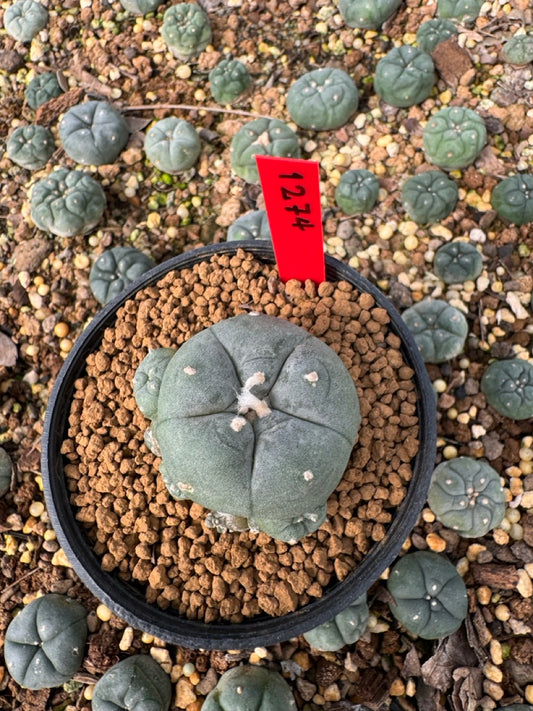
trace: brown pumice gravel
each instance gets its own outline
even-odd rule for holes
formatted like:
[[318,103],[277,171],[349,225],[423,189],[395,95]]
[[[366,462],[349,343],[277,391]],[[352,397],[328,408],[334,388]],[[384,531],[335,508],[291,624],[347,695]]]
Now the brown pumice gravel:
[[[190,619],[240,621],[264,612],[275,617],[292,611],[321,596],[325,587],[351,572],[375,543],[382,540],[412,476],[411,461],[418,451],[418,423],[413,372],[401,355],[399,337],[388,330],[389,317],[370,294],[357,292],[349,283],[280,282],[274,265],[265,265],[240,249],[236,256],[218,255],[191,268],[165,275],[156,286],[145,288],[119,310],[115,327],[106,329],[100,348],[87,358],[87,375],[77,380],[70,414],[68,436],[61,448],[69,463],[65,467],[72,504],[106,571],[116,571],[120,579],[137,581],[144,587],[147,600],[165,609],[171,606]],[[131,385],[135,370],[150,348],[178,346],[193,335],[220,320],[251,310],[286,318],[320,338],[339,354],[355,381],[359,395],[362,419],[359,437],[344,477],[328,501],[328,519],[317,531],[292,545],[272,539],[264,533],[219,533],[204,524],[207,510],[195,502],[172,500],[158,471],[160,461],[143,443],[148,422],[137,408]]]

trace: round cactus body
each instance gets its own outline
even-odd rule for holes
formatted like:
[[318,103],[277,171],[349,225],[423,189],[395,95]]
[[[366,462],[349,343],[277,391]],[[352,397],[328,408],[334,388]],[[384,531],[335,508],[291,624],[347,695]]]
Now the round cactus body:
[[431,54],[440,42],[445,41],[451,37],[458,35],[458,30],[455,24],[448,19],[434,18],[422,23],[416,33],[417,47],[423,51]]
[[249,122],[240,129],[232,140],[230,148],[231,167],[236,174],[247,182],[252,183],[259,183],[259,176],[254,155],[265,155],[296,158],[300,158],[300,150],[297,136],[285,123],[277,119],[260,118]]
[[57,97],[63,93],[58,81],[55,73],[50,72],[46,72],[35,77],[30,81],[26,89],[25,95],[26,101],[30,107],[34,110],[51,99]]
[[429,506],[443,525],[455,531],[462,537],[481,537],[501,523],[505,514],[505,494],[500,480],[500,476],[489,464],[484,461],[462,456],[439,464],[434,470],[428,495]]
[[159,170],[171,174],[176,174],[190,168],[196,163],[201,151],[201,141],[194,127],[187,121],[174,117],[169,117],[157,121],[147,132],[144,146],[147,157]]
[[279,673],[260,666],[239,666],[226,671],[220,679],[217,685],[207,696],[202,707],[202,711],[264,711],[295,711],[296,703],[290,688],[288,684]]
[[171,700],[171,683],[169,677],[151,656],[144,654],[138,654],[129,657],[114,665],[99,679],[94,688],[92,700],[92,711],[168,711]]
[[86,165],[99,165],[112,163],[117,157],[128,141],[129,129],[125,120],[119,112],[110,104],[104,101],[89,101],[75,106],[68,110],[64,115],[59,124],[59,134],[64,150],[70,158],[78,163]]
[[271,232],[267,214],[265,210],[255,210],[236,219],[228,229],[227,236],[227,241],[258,240],[271,240]]
[[378,198],[379,192],[379,182],[377,177],[369,171],[364,169],[358,169],[356,170],[349,170],[342,175],[335,191],[335,203],[347,214],[364,213],[370,211],[374,206]]
[[102,217],[106,204],[106,198],[100,185],[86,173],[76,170],[69,170],[63,168],[50,173],[47,177],[37,182],[33,187],[31,195],[31,216],[34,223],[40,229],[64,237],[68,237],[85,234],[93,229]]
[[9,491],[12,477],[12,461],[8,453],[0,446],[0,496],[4,495]]
[[341,69],[333,68],[322,68],[308,72],[295,81],[290,88],[287,95],[287,109],[293,121],[302,128],[316,130],[330,130],[338,128],[346,124],[349,119],[357,109],[359,101],[359,95],[356,85],[349,75]]
[[154,12],[164,0],[120,0],[121,5],[129,12],[136,15],[145,15]]
[[41,3],[34,0],[17,0],[5,10],[4,17],[4,27],[7,33],[16,40],[23,42],[29,42],[42,30],[46,27],[49,17],[48,11]]
[[481,274],[483,266],[482,256],[473,244],[467,242],[458,241],[445,244],[436,251],[433,263],[435,274],[447,284],[456,283],[463,283],[468,280],[474,280]]
[[525,174],[518,174],[506,178],[499,182],[492,191],[491,200],[492,206],[501,217],[516,225],[522,225],[533,221],[533,175]]
[[[343,363],[330,347],[301,328],[283,319],[259,314],[243,314],[219,322],[197,334],[182,345],[166,364],[167,354],[160,358],[154,350],[140,364],[133,381],[135,396],[140,391],[139,408],[148,416],[152,415],[152,432],[162,457],[162,475],[171,496],[196,501],[216,514],[247,518],[249,526],[284,541],[294,541],[317,529],[325,520],[327,498],[336,487],[347,465],[360,423],[359,404],[355,385]],[[152,371],[160,385],[148,387]]]
[[422,102],[429,96],[436,81],[436,75],[433,61],[430,55],[420,49],[412,46],[404,45],[393,49],[377,63],[374,78],[374,91],[387,103],[396,107],[409,107]]
[[423,130],[423,142],[426,158],[432,163],[446,170],[453,170],[465,167],[473,163],[486,143],[487,133],[484,121],[475,111],[462,107],[454,106],[442,109],[432,116]]
[[439,17],[443,18],[463,20],[471,20],[477,17],[483,4],[484,0],[437,0],[437,12]]
[[519,66],[526,65],[533,62],[533,34],[515,34],[502,46],[502,57],[508,62]]
[[175,57],[185,60],[198,54],[205,49],[212,39],[212,34],[208,15],[198,4],[178,3],[169,7],[164,13],[161,33],[170,50]]
[[16,164],[29,170],[36,170],[42,168],[49,160],[55,149],[55,144],[52,132],[46,127],[39,125],[31,125],[27,126],[21,126],[15,129],[8,138],[6,145],[8,157]]
[[225,58],[209,72],[209,77],[211,92],[216,102],[223,104],[230,104],[243,94],[247,90],[251,83],[251,78],[246,65],[235,59]]
[[462,353],[468,332],[468,326],[465,316],[457,309],[444,301],[436,299],[429,299],[417,303],[403,312],[402,317],[414,337],[425,363],[442,363]]
[[134,247],[114,247],[103,252],[95,261],[90,273],[90,286],[94,296],[102,304],[106,304],[118,295],[132,282],[155,265],[153,259]]
[[29,689],[39,689],[58,686],[69,681],[81,665],[84,655],[84,646],[87,633],[87,612],[83,606],[71,598],[58,594],[47,594],[34,600],[22,609],[9,625],[5,637],[4,655],[8,671],[18,684]]
[[422,224],[439,222],[450,214],[455,208],[458,197],[458,185],[441,171],[426,171],[410,178],[403,184],[401,192],[402,205],[412,220]]
[[369,618],[369,610],[365,593],[333,618],[334,619],[315,628],[303,635],[306,640],[311,646],[319,651],[338,651],[346,645],[355,643],[365,633]]
[[339,0],[339,9],[342,16],[347,25],[354,28],[367,29],[379,29],[386,20],[393,15],[401,4],[401,0]]
[[533,366],[527,361],[520,359],[513,359],[494,362],[488,366],[481,380],[481,390],[490,405],[500,414],[514,420],[528,419],[533,417]]
[[408,631],[425,639],[439,639],[450,635],[460,627],[467,614],[468,605],[466,585],[454,566],[445,558],[436,553],[428,551],[418,551],[406,555],[400,559],[392,569],[387,582],[388,589],[393,598],[390,608],[395,617]]

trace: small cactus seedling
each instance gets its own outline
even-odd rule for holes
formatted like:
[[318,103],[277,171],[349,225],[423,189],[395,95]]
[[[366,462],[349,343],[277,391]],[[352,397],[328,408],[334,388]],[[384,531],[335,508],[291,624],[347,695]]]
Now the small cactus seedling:
[[34,690],[62,685],[71,679],[81,665],[84,655],[84,647],[87,631],[87,612],[83,606],[69,597],[58,594],[47,594],[34,600],[23,608],[8,626],[5,637],[4,655],[8,671],[18,684],[25,688]]
[[243,94],[249,87],[251,83],[251,79],[247,66],[238,60],[230,58],[226,58],[219,62],[209,73],[209,77],[211,92],[216,102],[223,104],[230,104]]
[[429,506],[444,526],[457,532],[460,536],[473,538],[483,536],[489,531],[500,524],[505,514],[505,493],[498,473],[486,462],[463,456],[440,463],[434,470],[428,495]]
[[455,24],[451,21],[446,19],[434,18],[422,23],[416,33],[416,39],[418,48],[427,53],[431,54],[439,43],[445,41],[451,37],[458,35],[458,30]]
[[525,174],[517,174],[508,177],[499,182],[492,191],[491,200],[492,206],[499,216],[516,225],[523,225],[533,221],[533,175]]
[[164,0],[119,0],[124,9],[133,14],[138,15],[146,15],[155,11]]
[[152,418],[151,435],[144,440],[155,442],[162,456],[162,475],[170,494],[176,498],[193,500],[213,511],[208,520],[218,527],[219,522],[245,524],[281,540],[294,542],[318,528],[326,518],[326,500],[340,480],[350,456],[360,423],[359,403],[354,382],[340,359],[329,346],[299,327],[283,319],[259,314],[242,314],[219,322],[192,337],[173,354],[171,349],[151,351],[140,364],[133,381],[134,393],[141,412]]
[[433,265],[436,276],[443,280],[447,284],[463,283],[469,280],[474,280],[481,274],[483,266],[482,256],[473,244],[468,242],[456,241],[445,244],[439,248],[435,254]]
[[387,103],[396,107],[409,107],[422,102],[429,96],[436,81],[436,75],[433,61],[430,55],[420,49],[412,46],[405,45],[394,48],[377,63],[374,78],[374,91]]
[[42,30],[46,27],[49,17],[48,11],[41,3],[34,0],[17,0],[5,10],[4,17],[4,27],[6,31],[10,36],[19,41],[24,43],[29,42]]
[[130,283],[153,267],[155,263],[150,257],[134,247],[115,247],[105,251],[96,259],[90,273],[90,286],[94,296],[102,304],[106,304],[123,291]]
[[85,234],[93,229],[99,222],[104,212],[106,204],[105,195],[99,183],[82,171],[61,168],[51,173],[45,178],[37,182],[33,187],[31,194],[31,216],[34,223],[40,229],[64,237],[68,237]]
[[349,215],[357,213],[364,213],[370,211],[374,206],[378,198],[379,192],[379,182],[377,177],[370,171],[363,169],[349,170],[342,175],[335,191],[335,201],[345,214]]
[[146,134],[144,146],[147,158],[160,171],[171,174],[176,174],[192,167],[198,159],[201,149],[201,142],[195,127],[185,120],[174,117],[168,117],[155,122]]
[[514,420],[528,419],[533,417],[533,366],[527,361],[520,359],[513,359],[492,362],[487,368],[481,380],[481,390],[490,405],[500,414]]
[[204,50],[211,41],[212,35],[208,14],[197,4],[178,3],[169,7],[164,13],[161,34],[173,55],[183,61],[197,55]]
[[349,75],[341,69],[333,68],[322,68],[308,72],[295,81],[290,88],[287,95],[287,109],[293,121],[302,128],[316,130],[331,130],[344,126],[357,109],[359,101],[359,95],[356,85]]
[[8,138],[6,145],[8,157],[16,164],[29,170],[36,170],[42,168],[49,160],[55,149],[55,144],[52,132],[46,127],[39,125],[31,125],[27,126],[21,126],[15,129]]
[[478,17],[481,7],[483,4],[484,0],[437,0],[437,13],[441,18],[463,20],[472,20]]
[[423,142],[426,158],[432,163],[446,170],[453,170],[465,167],[473,163],[486,143],[487,135],[485,123],[481,117],[473,110],[458,106],[444,108],[440,110],[430,118],[423,131]]
[[271,232],[267,214],[265,210],[255,210],[240,217],[228,228],[227,237],[227,241],[258,240],[271,240]]
[[455,208],[458,197],[458,187],[456,183],[440,171],[426,171],[410,178],[403,184],[401,192],[402,205],[412,220],[421,224],[436,223],[448,216]]
[[426,363],[442,363],[460,354],[463,350],[468,332],[468,326],[465,316],[456,308],[441,300],[435,299],[428,299],[417,303],[403,312],[402,317],[411,332]]
[[392,569],[387,582],[388,589],[394,601],[389,603],[392,613],[407,630],[425,639],[441,639],[458,630],[466,616],[468,607],[466,585],[453,564],[439,554],[429,551],[419,551],[405,555],[400,559]]
[[248,711],[252,709],[256,711],[295,711],[296,703],[290,688],[288,684],[278,672],[262,667],[253,665],[247,666],[241,665],[225,672],[221,677],[217,685],[207,696],[202,707],[202,711]]
[[394,14],[401,4],[401,0],[339,0],[339,8],[341,15],[348,26],[355,28],[376,30],[380,28],[386,20]]
[[110,104],[105,101],[90,101],[74,106],[65,113],[59,124],[59,134],[62,145],[65,151],[70,158],[78,163],[86,165],[99,165],[113,163],[128,141],[129,133],[129,127],[122,115]]
[[231,167],[236,174],[247,182],[252,183],[259,183],[259,176],[255,159],[255,155],[265,155],[296,158],[300,158],[300,150],[297,136],[285,123],[277,119],[260,118],[249,122],[240,128],[232,140],[230,148]]
[[168,711],[171,700],[171,685],[169,677],[152,657],[146,654],[138,654],[129,657],[111,667],[97,682],[94,688],[92,700],[92,711],[134,711],[138,710],[155,711]]
[[58,81],[56,74],[52,72],[45,72],[33,78],[28,84],[25,94],[25,98],[28,105],[34,110],[51,99],[57,97],[63,93]]
[[318,651],[337,651],[349,644],[355,643],[365,633],[369,618],[369,610],[365,593],[331,620],[311,630],[303,635],[307,642]]
[[11,484],[13,466],[12,465],[12,461],[8,453],[0,446],[0,496],[5,495],[10,488]]
[[505,61],[520,66],[526,65],[533,62],[533,34],[515,34],[502,46],[502,55]]

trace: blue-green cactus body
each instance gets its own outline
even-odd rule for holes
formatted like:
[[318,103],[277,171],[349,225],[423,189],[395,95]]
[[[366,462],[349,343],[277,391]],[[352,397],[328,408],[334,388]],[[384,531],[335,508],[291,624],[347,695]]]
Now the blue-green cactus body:
[[468,242],[456,241],[445,244],[439,248],[435,254],[433,265],[435,274],[447,284],[458,283],[463,283],[468,280],[474,280],[481,274],[483,267],[483,261],[481,255],[474,245]]
[[429,299],[417,303],[402,313],[402,317],[414,337],[425,363],[441,363],[457,356],[462,352],[468,332],[468,326],[465,316],[457,309],[444,301],[436,299]]
[[441,171],[426,171],[410,178],[403,184],[401,192],[402,205],[412,220],[422,224],[439,222],[450,214],[455,208],[458,197],[458,185]]
[[356,85],[349,75],[341,69],[333,68],[320,68],[307,73],[300,77],[290,88],[287,95],[287,109],[293,121],[302,128],[316,130],[331,130],[344,126],[357,109],[359,101],[359,95]]
[[259,176],[255,159],[255,155],[266,155],[282,157],[300,158],[300,150],[297,136],[285,123],[277,119],[260,118],[247,123],[239,130],[232,140],[230,148],[231,167],[236,174],[247,182],[254,183],[259,182]]
[[515,34],[502,46],[502,57],[508,62],[520,66],[526,65],[533,62],[533,34]]
[[47,594],[34,600],[22,609],[9,625],[5,638],[4,654],[8,671],[18,684],[29,689],[39,689],[58,686],[70,680],[81,665],[84,655],[84,647],[87,631],[87,613],[83,606],[71,598],[57,594]]
[[106,201],[105,195],[100,185],[87,174],[81,171],[62,168],[51,173],[45,178],[37,182],[33,187],[31,194],[31,216],[34,223],[40,229],[64,237],[68,237],[85,234],[93,229],[99,222],[105,209]]
[[103,252],[96,260],[91,270],[89,279],[92,292],[95,297],[101,304],[105,304],[114,298],[136,279],[154,266],[153,259],[134,247],[114,247]]
[[455,531],[462,537],[481,537],[501,523],[505,514],[505,495],[499,475],[488,463],[468,457],[459,457],[440,463],[434,470],[428,495],[429,506],[443,525]]
[[63,93],[58,81],[56,74],[51,72],[47,72],[34,77],[28,84],[25,94],[26,101],[32,109],[36,109],[51,99],[57,97]]
[[354,28],[367,29],[379,29],[384,22],[395,13],[401,4],[401,0],[339,0],[339,9],[342,16],[347,25]]
[[136,15],[146,15],[153,12],[162,4],[163,0],[120,0],[121,5],[129,12]]
[[92,711],[168,711],[170,706],[172,689],[169,677],[152,657],[146,654],[138,654],[129,657],[114,665],[99,679],[94,688],[92,700]]
[[458,29],[454,23],[446,19],[434,18],[422,23],[416,33],[417,47],[423,51],[431,54],[439,43],[445,41],[451,37],[458,35]]
[[39,125],[30,125],[17,127],[9,136],[6,145],[8,157],[15,163],[29,170],[36,170],[45,166],[55,150],[55,144],[52,132],[46,127]]
[[377,63],[374,78],[374,91],[387,103],[396,107],[409,107],[422,102],[429,96],[436,81],[436,75],[433,60],[429,54],[413,46],[403,45],[393,49]]
[[487,137],[486,127],[482,118],[473,110],[458,106],[444,108],[440,110],[430,118],[423,131],[423,142],[426,158],[432,163],[446,170],[453,170],[465,167],[473,163],[486,143]]
[[163,24],[160,31],[172,54],[180,59],[187,59],[197,55],[206,48],[211,41],[212,35],[208,14],[198,5],[186,3],[177,3],[166,10],[163,17]]
[[314,648],[320,651],[337,651],[349,644],[355,643],[365,632],[369,618],[369,610],[365,593],[339,613],[331,620],[311,630],[303,635],[307,642]]
[[146,135],[144,148],[148,158],[159,170],[171,174],[176,174],[192,167],[197,161],[201,151],[201,141],[193,125],[184,120],[173,116],[157,121],[149,130]]
[[346,214],[364,213],[369,211],[374,207],[379,195],[379,182],[377,177],[369,171],[364,169],[358,169],[356,170],[349,170],[342,175],[335,191],[335,202],[342,210]]
[[12,461],[10,455],[0,446],[0,496],[4,496],[9,491],[12,477]]
[[296,703],[289,686],[280,674],[267,668],[255,666],[241,666],[231,669],[223,674],[215,688],[207,696],[202,707],[202,711],[295,711]]
[[45,28],[48,23],[49,15],[47,10],[41,3],[34,0],[18,0],[6,8],[4,15],[4,28],[9,35],[20,42],[30,42],[39,32]]
[[499,182],[492,191],[491,200],[492,206],[501,217],[516,225],[523,225],[533,221],[533,175],[527,174],[517,174],[506,178]]
[[104,101],[89,101],[75,106],[68,110],[64,115],[59,124],[59,134],[62,145],[65,151],[70,158],[78,163],[86,165],[100,165],[114,162],[128,141],[129,133],[129,128],[124,118],[112,105]]
[[267,214],[265,210],[255,210],[236,219],[228,229],[227,236],[227,241],[260,240],[271,240],[271,232]]
[[474,19],[478,16],[484,0],[437,0],[437,12],[439,17],[443,18],[463,20],[470,20]]
[[533,366],[527,361],[520,359],[513,359],[509,360],[496,361],[489,365],[484,374],[481,381],[481,390],[490,405],[500,414],[515,420],[530,419],[533,415]]
[[216,102],[223,104],[230,104],[243,94],[249,87],[251,83],[251,78],[248,70],[245,64],[235,59],[226,58],[217,64],[209,73],[209,77],[211,92]]

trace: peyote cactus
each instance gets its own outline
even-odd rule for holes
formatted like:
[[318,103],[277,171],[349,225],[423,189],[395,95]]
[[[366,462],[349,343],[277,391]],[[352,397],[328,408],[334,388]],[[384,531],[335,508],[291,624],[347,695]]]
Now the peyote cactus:
[[219,680],[217,685],[207,696],[202,707],[202,711],[275,711],[292,711],[296,709],[296,703],[289,686],[279,673],[260,666],[247,666],[241,665],[225,672]]
[[168,711],[171,700],[171,685],[169,677],[152,657],[146,654],[138,654],[129,657],[114,665],[99,679],[94,688],[92,700],[92,711]]
[[265,210],[257,210],[246,214],[236,219],[228,229],[227,236],[227,241],[258,240],[271,240],[271,232],[267,214]]
[[438,171],[427,171],[414,176],[405,181],[401,190],[402,205],[412,220],[421,224],[436,223],[448,216],[455,208],[458,197],[458,187],[456,183],[442,172]]
[[219,62],[209,73],[209,77],[211,92],[216,102],[223,104],[230,104],[243,94],[249,87],[251,83],[251,78],[248,70],[245,64],[233,58],[226,58]]
[[353,644],[365,633],[369,618],[369,610],[365,593],[331,620],[311,630],[303,635],[307,642],[318,651],[337,651],[349,644]]
[[525,174],[517,174],[506,178],[499,182],[492,191],[491,200],[492,206],[499,216],[516,225],[523,225],[533,221],[533,175]]
[[443,280],[446,284],[459,283],[463,283],[468,280],[474,280],[481,274],[483,266],[482,256],[473,244],[466,242],[456,241],[445,244],[439,248],[435,254],[433,265],[436,276]]
[[379,29],[384,22],[395,13],[401,4],[401,0],[339,0],[339,9],[342,16],[347,25],[354,28],[367,29]]
[[409,107],[422,102],[429,96],[436,81],[436,75],[433,61],[430,55],[418,48],[406,45],[394,48],[377,63],[374,78],[374,91],[387,103],[396,107]]
[[31,216],[34,223],[40,229],[64,237],[68,237],[85,234],[93,229],[102,217],[106,204],[106,198],[100,185],[87,174],[81,171],[62,168],[54,171],[34,185],[31,194]]
[[486,143],[487,137],[486,127],[482,118],[473,110],[458,106],[442,108],[430,118],[423,131],[423,142],[426,158],[432,163],[446,170],[453,170],[465,167],[473,163]]
[[278,119],[260,118],[249,122],[242,126],[233,138],[230,147],[230,157],[232,170],[247,182],[252,183],[259,182],[259,176],[255,159],[255,154],[296,158],[300,158],[300,150],[297,136],[287,125]]
[[164,0],[119,0],[124,9],[133,14],[138,15],[145,15],[154,12]]
[[175,117],[168,117],[155,122],[146,134],[144,147],[148,159],[161,171],[171,174],[175,174],[191,168],[197,162],[201,149],[201,141],[194,127],[188,121]]
[[341,69],[333,68],[322,68],[308,72],[295,81],[290,88],[287,95],[287,109],[292,120],[301,128],[316,130],[330,130],[338,128],[345,124],[357,109],[359,101],[359,95],[356,85],[349,75]]
[[481,390],[489,404],[500,414],[514,420],[528,419],[533,417],[533,366],[528,361],[520,359],[513,359],[492,362],[487,368],[481,380]]
[[62,685],[71,679],[81,665],[84,654],[84,646],[87,633],[87,612],[83,606],[71,598],[58,594],[47,594],[34,600],[23,608],[8,626],[5,637],[4,656],[9,673],[19,685],[33,690]]
[[52,132],[46,127],[39,125],[29,125],[16,128],[9,136],[6,144],[7,154],[10,159],[16,164],[29,170],[36,170],[42,168],[49,160],[55,149],[55,144]]
[[502,46],[502,57],[508,62],[519,66],[528,64],[533,62],[533,34],[515,34]]
[[435,299],[428,299],[417,303],[403,312],[402,317],[414,337],[425,363],[442,363],[462,353],[468,332],[468,326],[465,316],[456,308],[441,300]]
[[465,583],[452,563],[438,554],[430,551],[418,551],[406,555],[400,559],[392,569],[387,582],[387,587],[394,600],[389,605],[393,614],[408,631],[425,639],[439,639],[450,635],[460,627],[467,614],[468,603]]
[[56,74],[52,72],[45,72],[34,77],[28,84],[25,94],[25,98],[28,105],[34,110],[51,99],[57,97],[63,93],[58,81]]
[[211,42],[212,34],[208,15],[198,4],[178,3],[169,7],[164,13],[162,26],[160,32],[173,55],[178,58],[184,60],[199,54]]
[[10,489],[12,476],[13,467],[11,458],[7,452],[0,446],[0,496],[4,496]]
[[115,247],[105,251],[95,260],[89,276],[90,286],[94,296],[101,304],[105,304],[112,300],[137,278],[153,267],[155,263],[150,257],[134,247]]
[[170,494],[179,499],[191,499],[212,510],[209,520],[216,527],[260,530],[280,540],[293,542],[318,528],[326,518],[326,500],[341,478],[351,453],[360,423],[359,404],[354,382],[339,357],[325,344],[299,327],[283,319],[255,313],[239,315],[219,322],[192,337],[174,353],[169,349],[151,351],[140,364],[133,381],[135,397],[142,412],[154,421],[144,441],[155,443],[162,457],[162,475]]
[[443,525],[455,531],[462,537],[480,537],[501,523],[505,514],[505,493],[498,473],[486,462],[468,457],[462,456],[441,463],[435,469],[432,476],[428,497],[429,506]]
[[451,37],[458,35],[458,29],[454,23],[447,19],[433,18],[421,24],[416,33],[416,39],[418,48],[427,53],[431,54],[439,43],[445,41]]
[[369,171],[364,169],[358,169],[356,170],[349,170],[342,175],[335,191],[335,201],[345,214],[364,213],[370,211],[374,206],[378,198],[379,192],[379,182],[377,177]]
[[477,17],[483,4],[484,0],[437,0],[437,12],[439,17],[443,18],[463,20],[471,20]]
[[105,101],[90,101],[74,106],[65,113],[59,124],[59,134],[61,142],[65,151],[70,158],[78,163],[86,165],[99,165],[113,163],[128,141],[129,133],[129,127],[122,115],[110,104]]
[[48,11],[41,3],[34,0],[17,0],[5,10],[4,17],[4,27],[7,33],[16,40],[23,42],[29,42],[42,30],[46,27],[49,17]]

